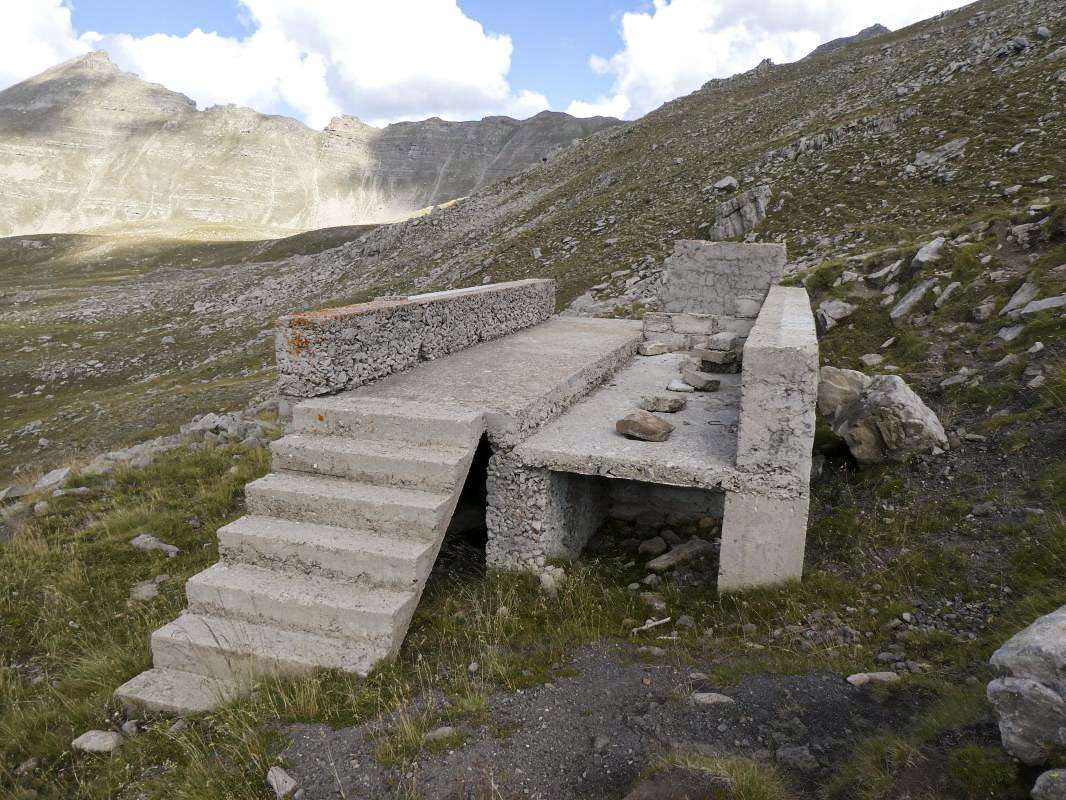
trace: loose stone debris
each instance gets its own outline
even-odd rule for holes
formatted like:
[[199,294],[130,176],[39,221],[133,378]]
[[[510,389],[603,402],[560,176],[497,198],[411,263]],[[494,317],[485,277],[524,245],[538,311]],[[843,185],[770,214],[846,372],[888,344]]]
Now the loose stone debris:
[[643,411],[638,411],[616,422],[616,430],[627,437],[652,442],[665,442],[675,428],[672,424],[661,419],[653,414]]

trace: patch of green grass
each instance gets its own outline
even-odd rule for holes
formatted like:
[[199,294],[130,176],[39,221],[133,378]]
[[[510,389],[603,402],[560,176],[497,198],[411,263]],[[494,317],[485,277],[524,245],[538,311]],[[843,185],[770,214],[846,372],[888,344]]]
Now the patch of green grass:
[[948,760],[947,772],[948,784],[960,800],[1023,800],[1027,794],[1021,782],[1017,763],[1003,749],[970,744],[953,751]]
[[[773,766],[742,757],[692,753],[675,753],[663,757],[655,769],[661,770],[672,767],[680,767],[690,770],[728,778],[732,786],[732,792],[729,796],[735,800],[787,800],[791,795],[784,781]],[[724,794],[722,799],[708,796],[707,800],[724,800]]]

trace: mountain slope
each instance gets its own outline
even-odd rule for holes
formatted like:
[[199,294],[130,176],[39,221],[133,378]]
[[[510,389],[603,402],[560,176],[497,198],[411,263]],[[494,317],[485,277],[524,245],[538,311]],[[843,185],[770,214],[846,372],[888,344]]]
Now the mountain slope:
[[118,70],[101,51],[68,61],[0,93],[0,235],[64,232],[131,223],[186,227],[215,225],[248,230],[286,231],[397,220],[414,211],[459,197],[540,161],[559,148],[617,121],[604,118],[580,119],[547,111],[523,122],[504,117],[457,123],[434,119],[373,128],[352,117],[338,117],[319,133],[294,120],[230,106],[198,111],[191,99]]

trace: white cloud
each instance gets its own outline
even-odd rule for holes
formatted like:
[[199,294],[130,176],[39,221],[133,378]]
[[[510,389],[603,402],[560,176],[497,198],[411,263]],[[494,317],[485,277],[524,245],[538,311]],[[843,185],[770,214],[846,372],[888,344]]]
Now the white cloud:
[[0,32],[0,87],[5,87],[46,69],[55,64],[86,52],[90,48],[76,37],[71,21],[70,9],[60,0],[5,0],[2,4],[2,22]]
[[588,102],[575,100],[566,111],[579,116],[607,114],[632,118],[642,115],[666,101],[692,91],[712,77],[726,77],[751,68],[766,57],[779,64],[801,58],[824,41],[849,35],[878,22],[894,29],[931,16],[946,8],[964,5],[962,0],[767,0],[655,0],[650,11],[625,13],[620,20],[623,48],[608,59],[594,54],[588,63],[594,72],[615,76],[610,95]]
[[545,95],[529,91],[513,91],[507,79],[513,47],[510,36],[487,33],[478,22],[466,16],[454,0],[239,0],[252,32],[245,38],[226,37],[197,29],[185,36],[163,34],[135,37],[120,32],[75,34],[62,0],[11,0],[27,10],[10,25],[5,7],[4,29],[17,40],[39,28],[47,28],[50,49],[41,46],[35,58],[14,59],[1,49],[0,86],[19,80],[92,47],[106,49],[117,66],[192,97],[201,107],[224,103],[246,105],[271,114],[293,110],[312,127],[323,127],[334,114],[353,113],[374,124],[436,116],[451,119],[474,119],[494,113],[525,117],[550,107]]

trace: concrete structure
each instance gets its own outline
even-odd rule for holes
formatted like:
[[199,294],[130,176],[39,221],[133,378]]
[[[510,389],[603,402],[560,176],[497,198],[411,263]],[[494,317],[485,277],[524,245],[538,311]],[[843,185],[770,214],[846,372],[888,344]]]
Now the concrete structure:
[[673,254],[665,261],[662,294],[663,312],[646,313],[644,320],[645,339],[650,342],[661,342],[675,350],[690,350],[710,335],[722,332],[733,332],[745,338],[753,326],[769,289],[779,281],[786,262],[785,248],[781,245],[691,241],[678,241]]
[[[329,666],[363,674],[398,651],[465,484],[482,488],[489,567],[544,572],[549,559],[576,555],[607,517],[658,514],[664,518],[723,516],[719,587],[738,589],[801,577],[818,369],[813,317],[804,290],[773,287],[784,248],[756,245],[748,264],[741,245],[682,242],[669,265],[664,293],[686,307],[665,317],[674,326],[683,315],[702,319],[711,333],[742,328],[747,336],[740,373],[722,373],[719,391],[690,393],[687,407],[670,418],[677,428],[665,443],[642,442],[617,435],[614,422],[691,369],[693,355],[679,352],[636,358],[647,326],[631,321],[552,316],[554,285],[549,281],[523,281],[286,317],[278,323],[279,382],[293,402],[289,434],[273,444],[274,473],[247,486],[249,515],[219,530],[221,562],[188,581],[189,611],[151,637],[155,666],[117,690],[124,703],[177,712],[207,709],[245,689],[262,673]],[[674,283],[705,286],[699,270],[721,279],[726,298],[707,288],[703,305],[682,297]],[[710,543],[695,539],[678,546],[713,554]],[[475,462],[479,448],[488,449],[486,463]]]

